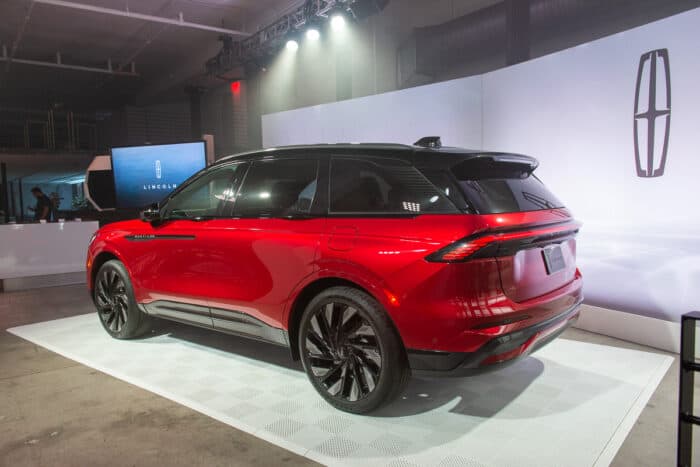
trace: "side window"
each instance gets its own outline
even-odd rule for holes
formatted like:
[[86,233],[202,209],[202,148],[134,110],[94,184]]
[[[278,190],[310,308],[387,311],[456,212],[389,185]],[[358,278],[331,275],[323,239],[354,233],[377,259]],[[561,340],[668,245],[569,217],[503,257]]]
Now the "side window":
[[336,158],[331,161],[330,201],[330,212],[337,214],[409,214],[432,213],[454,213],[458,211],[447,197],[433,185],[414,167],[389,160],[363,160]]
[[451,201],[458,208],[469,213],[474,213],[474,210],[467,204],[462,195],[459,186],[455,184],[444,170],[421,167],[417,167],[424,176]]
[[234,217],[282,217],[309,213],[317,188],[318,162],[314,160],[292,159],[278,159],[266,161],[258,161],[253,163],[244,181],[234,208]]
[[206,173],[185,187],[166,203],[161,214],[164,218],[176,219],[181,218],[211,218],[223,216],[230,208],[235,200],[235,188],[245,172],[246,164],[239,163],[220,167]]

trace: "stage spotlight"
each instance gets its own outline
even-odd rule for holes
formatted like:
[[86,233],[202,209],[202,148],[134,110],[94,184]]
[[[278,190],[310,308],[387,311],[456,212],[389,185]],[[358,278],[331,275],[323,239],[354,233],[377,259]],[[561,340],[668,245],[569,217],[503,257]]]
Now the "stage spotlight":
[[314,26],[307,29],[306,34],[307,39],[314,41],[318,40],[320,37],[320,33],[318,29]]
[[297,51],[299,47],[299,43],[294,39],[288,39],[286,43],[286,49],[290,51]]
[[337,31],[340,30],[344,29],[346,25],[346,21],[344,15],[341,13],[336,13],[331,16],[331,25],[332,29]]

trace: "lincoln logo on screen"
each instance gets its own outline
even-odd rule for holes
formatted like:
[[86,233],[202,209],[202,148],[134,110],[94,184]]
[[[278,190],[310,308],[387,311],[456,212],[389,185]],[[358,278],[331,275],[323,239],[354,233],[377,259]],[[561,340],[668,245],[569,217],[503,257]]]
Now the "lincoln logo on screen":
[[671,115],[671,93],[670,66],[668,49],[659,49],[645,53],[641,57],[637,76],[634,115],[634,140],[636,166],[637,176],[644,178],[658,177],[663,176],[667,160]]
[[156,160],[155,163],[155,171],[156,177],[157,179],[161,179],[161,162],[160,160]]

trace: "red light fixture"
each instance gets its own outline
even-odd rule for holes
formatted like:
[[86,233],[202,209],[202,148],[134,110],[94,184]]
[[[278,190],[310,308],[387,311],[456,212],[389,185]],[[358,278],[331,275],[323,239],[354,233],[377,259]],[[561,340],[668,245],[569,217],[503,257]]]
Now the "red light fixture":
[[237,94],[240,92],[241,88],[241,82],[239,81],[233,81],[232,83],[231,81],[230,87],[232,94]]

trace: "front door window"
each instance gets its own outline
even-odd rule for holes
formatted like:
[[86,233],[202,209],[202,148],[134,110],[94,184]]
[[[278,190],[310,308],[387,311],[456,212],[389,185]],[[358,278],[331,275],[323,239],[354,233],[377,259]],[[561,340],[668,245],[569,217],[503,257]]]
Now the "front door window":
[[186,186],[165,204],[161,213],[162,217],[167,220],[186,219],[209,219],[221,217],[230,210],[235,200],[235,189],[245,170],[246,164],[229,164],[213,170]]

